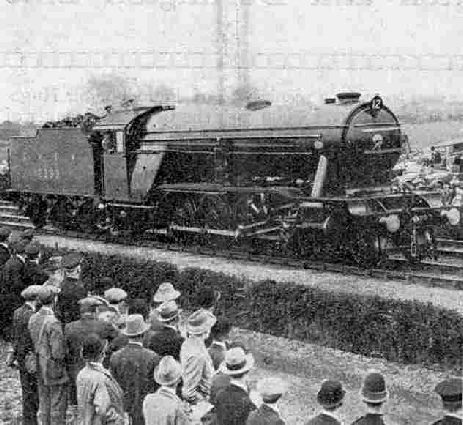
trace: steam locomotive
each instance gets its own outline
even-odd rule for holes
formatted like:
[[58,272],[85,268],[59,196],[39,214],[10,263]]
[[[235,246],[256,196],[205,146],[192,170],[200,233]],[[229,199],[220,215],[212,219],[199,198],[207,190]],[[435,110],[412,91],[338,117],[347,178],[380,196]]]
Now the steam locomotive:
[[413,261],[434,254],[434,228],[446,221],[441,212],[431,207],[424,198],[413,193],[394,193],[386,189],[391,179],[390,173],[401,153],[402,136],[399,121],[378,95],[366,102],[360,101],[360,93],[341,93],[317,107],[276,106],[267,101],[250,102],[243,108],[221,105],[193,105],[136,107],[132,105],[116,110],[109,109],[104,117],[91,116],[78,127],[71,123],[39,129],[35,137],[19,137],[12,140],[10,154],[11,187],[8,192],[37,226],[76,227],[84,231],[151,232],[178,239],[192,238],[199,243],[209,243],[212,239],[247,245],[259,249],[270,246],[300,257],[335,255],[370,265],[376,264],[392,252],[400,252]]

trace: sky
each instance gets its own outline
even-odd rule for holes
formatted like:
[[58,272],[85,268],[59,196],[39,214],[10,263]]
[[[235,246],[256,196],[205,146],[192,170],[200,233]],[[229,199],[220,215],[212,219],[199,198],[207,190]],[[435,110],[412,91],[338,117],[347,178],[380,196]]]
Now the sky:
[[[0,0],[0,93],[4,106],[0,111],[0,119],[44,121],[90,110],[100,112],[104,101],[118,99],[103,99],[98,86],[115,84],[115,98],[123,93],[139,96],[145,103],[156,86],[170,87],[179,99],[200,93],[217,94],[220,90],[228,99],[235,88],[246,82],[261,97],[280,103],[309,100],[317,102],[340,91],[355,90],[369,97],[379,92],[389,104],[422,96],[435,96],[453,100],[463,99],[463,0]],[[216,67],[221,52],[225,62],[223,72]],[[220,9],[223,23],[221,35],[217,23]]]

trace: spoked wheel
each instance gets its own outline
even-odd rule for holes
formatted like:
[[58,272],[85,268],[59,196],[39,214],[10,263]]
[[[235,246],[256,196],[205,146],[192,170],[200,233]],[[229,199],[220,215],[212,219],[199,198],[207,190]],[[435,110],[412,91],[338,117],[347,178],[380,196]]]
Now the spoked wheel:
[[379,236],[373,233],[363,232],[357,237],[352,250],[353,259],[355,263],[363,267],[373,267],[378,265],[383,259],[383,254],[380,247],[380,240]]

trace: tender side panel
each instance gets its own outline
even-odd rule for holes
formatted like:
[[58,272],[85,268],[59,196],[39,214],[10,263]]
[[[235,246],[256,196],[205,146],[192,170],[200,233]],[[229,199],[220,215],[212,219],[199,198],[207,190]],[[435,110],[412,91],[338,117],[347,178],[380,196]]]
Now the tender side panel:
[[41,129],[36,137],[30,138],[12,138],[10,155],[11,173],[11,188],[17,191],[45,194],[94,196],[94,174],[92,150],[85,135],[78,129]]

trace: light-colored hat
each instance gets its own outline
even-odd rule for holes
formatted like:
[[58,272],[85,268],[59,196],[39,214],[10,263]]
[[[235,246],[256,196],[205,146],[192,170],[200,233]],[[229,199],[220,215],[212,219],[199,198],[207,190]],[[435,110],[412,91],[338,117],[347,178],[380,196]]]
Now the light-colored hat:
[[125,323],[126,324],[125,329],[120,330],[122,331],[120,332],[129,337],[133,337],[138,336],[143,334],[150,328],[150,324],[145,323],[143,316],[139,314],[134,314],[136,315],[131,315],[127,316]]
[[216,317],[210,312],[206,310],[201,309],[193,313],[188,317],[187,328],[187,332],[191,334],[196,335],[202,334],[208,331],[213,327],[216,322]]
[[25,299],[27,301],[31,301],[36,299],[41,290],[42,286],[43,285],[30,285],[21,292],[21,297]]
[[222,373],[228,375],[233,376],[242,374],[249,371],[254,365],[254,358],[251,353],[246,354],[244,350],[240,347],[232,348],[226,352],[224,361],[221,365],[219,369]]
[[177,290],[176,290],[172,284],[173,283],[167,282],[162,282],[153,297],[153,301],[159,303],[160,303],[177,299],[182,294]]
[[43,304],[46,304],[52,302],[55,296],[59,293],[59,289],[53,286],[45,285],[39,285],[37,296],[38,300]]
[[154,378],[157,383],[161,385],[171,385],[179,381],[182,375],[182,368],[179,362],[178,362],[171,356],[164,356],[161,360],[156,368],[154,372]]
[[263,402],[271,401],[277,397],[283,395],[287,390],[287,384],[282,380],[278,378],[273,378],[269,378],[261,379],[257,384],[257,391],[261,394]]
[[382,403],[386,401],[388,397],[388,392],[386,387],[386,383],[384,377],[380,372],[374,371],[370,371],[364,379],[361,391],[361,395],[364,402],[372,403],[377,404]]
[[116,288],[114,287],[109,289],[104,292],[104,298],[110,303],[118,303],[126,299],[127,297],[127,292],[120,288]]
[[161,322],[168,322],[178,317],[179,311],[178,305],[175,301],[171,300],[163,303],[157,308],[158,314],[159,312],[158,319]]

